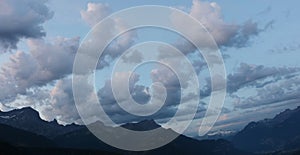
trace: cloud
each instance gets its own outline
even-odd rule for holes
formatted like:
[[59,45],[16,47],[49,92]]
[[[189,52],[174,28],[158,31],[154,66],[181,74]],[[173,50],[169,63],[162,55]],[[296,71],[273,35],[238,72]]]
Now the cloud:
[[[123,33],[118,36],[114,33],[125,31],[127,28],[126,22],[121,19],[109,18],[107,21],[106,25],[99,25],[93,29],[93,33],[89,33],[89,40],[93,40],[91,43],[85,42],[87,44],[87,48],[91,48],[85,50],[99,51],[93,48],[98,46],[100,41],[103,41],[100,43],[104,43],[103,38],[111,37],[115,37],[113,41],[112,40],[102,54],[97,67],[99,69],[109,66],[112,62],[132,45],[137,37],[136,30],[131,30]],[[88,24],[92,27],[103,19],[111,13],[111,9],[108,4],[96,3],[88,3],[86,10],[81,10],[81,18]],[[92,53],[96,55],[90,57],[95,58],[97,53]],[[99,35],[100,31],[103,35]]]
[[272,11],[272,7],[270,6],[267,7],[258,13],[256,14],[260,16],[262,15],[265,15],[271,12]]
[[[229,96],[233,98],[234,102],[232,102],[235,108],[240,108],[244,109],[246,108],[250,108],[254,106],[259,106],[267,104],[271,104],[284,101],[289,100],[295,99],[296,95],[291,92],[288,93],[286,90],[295,90],[291,84],[281,84],[278,82],[289,81],[293,81],[297,79],[299,74],[300,68],[296,67],[268,67],[261,65],[254,65],[243,63],[241,63],[237,69],[227,76],[227,92]],[[206,77],[206,83],[202,89],[200,94],[202,97],[206,97],[210,96],[211,92],[211,79]],[[216,77],[215,82],[222,81],[217,79],[222,77]],[[222,85],[222,83],[218,84],[217,82],[216,87],[218,91],[218,85]],[[296,81],[294,82],[296,85]]]
[[[227,88],[229,95],[229,101],[224,104],[230,104],[231,110],[225,114],[220,115],[226,115],[226,119],[217,121],[213,130],[226,129],[231,129],[238,130],[251,121],[255,121],[275,116],[273,115],[287,108],[293,108],[297,106],[300,100],[299,96],[300,88],[300,81],[299,74],[300,68],[296,67],[269,67],[261,65],[254,65],[243,63],[241,63],[238,68],[228,75]],[[202,96],[209,96],[211,92],[211,89],[209,85],[211,79],[207,78],[206,81],[207,85],[201,90]],[[244,117],[240,117],[242,113]],[[246,117],[249,120],[245,120]]]
[[87,10],[84,10],[80,11],[81,16],[83,20],[89,24],[90,26],[94,26],[96,24],[104,18],[111,14],[111,9],[108,4],[96,3],[88,3],[87,8]]
[[[83,103],[79,103],[75,104],[72,87],[72,79],[67,77],[56,81],[54,86],[49,89],[39,89],[39,92],[44,92],[39,94],[26,95],[25,100],[30,101],[34,101],[36,102],[31,102],[33,107],[38,110],[42,118],[49,121],[56,119],[60,123],[65,124],[74,123],[83,123],[77,111],[78,107],[85,110],[84,116],[90,123],[101,120],[105,123],[109,123],[104,121],[102,116],[98,113],[97,109],[99,105],[95,96],[93,96],[94,90],[86,87],[85,79],[77,82],[78,85],[82,85],[82,90],[77,97],[84,101]],[[101,105],[105,111],[108,116],[117,123],[124,123],[133,120],[138,120],[134,116],[129,114],[123,110],[118,105],[115,100],[113,93],[112,94],[111,82],[112,81],[108,80],[103,88],[98,91],[98,97]],[[130,89],[132,96],[137,102],[142,104],[147,102],[150,96],[147,88],[143,86],[139,85],[135,85],[138,79],[138,75],[134,74],[131,82]],[[120,80],[124,80],[125,73],[119,73],[120,76],[116,76],[119,80],[118,79],[120,85],[124,85],[124,81],[119,81]],[[124,102],[127,100],[124,98]]]
[[79,41],[80,39],[79,37],[71,38],[66,38],[58,37],[52,42],[54,43],[48,43],[43,40],[30,40],[28,44],[30,51],[31,54],[38,63],[41,70],[43,70],[43,73],[46,73],[47,77],[45,77],[46,81],[52,80],[53,79],[57,79],[61,78],[66,75],[71,73],[75,56],[79,45]]
[[48,115],[44,113],[46,112],[45,110],[43,114],[43,115],[49,117],[49,113],[56,119],[60,121],[60,122],[69,123],[77,122],[80,118],[76,108],[73,96],[72,85],[72,80],[67,78],[67,79],[58,80],[55,85],[50,92],[50,97],[49,104],[51,105],[51,109],[50,107],[48,112],[47,110]]
[[1,101],[10,101],[15,98],[17,94],[24,94],[26,93],[26,89],[29,85],[29,81],[27,81],[33,74],[37,69],[37,65],[33,58],[29,55],[23,52],[20,52],[20,51],[10,57],[11,62],[4,65],[6,66],[2,67],[2,71],[0,76],[1,80],[0,82],[0,86],[3,91],[0,93],[0,97]]
[[196,0],[194,0],[189,14],[198,20],[204,25],[214,38],[217,44],[220,45],[226,45],[228,41],[236,35],[239,28],[238,29],[239,26],[232,24],[228,24],[222,19],[221,8],[217,3],[213,2],[204,2]]
[[139,52],[141,51],[135,50],[133,51],[129,51],[130,54],[123,55],[125,56],[121,59],[125,62],[123,63],[141,63],[143,59],[143,55]]
[[[251,37],[256,36],[266,28],[266,27],[262,29],[258,27],[258,23],[251,21],[253,20],[248,20],[241,24],[235,24],[226,22],[222,17],[221,8],[217,3],[213,2],[205,2],[197,0],[193,0],[193,4],[189,12],[189,14],[199,21],[207,30],[212,36],[216,43],[220,47],[235,47],[239,48],[243,47],[248,46]],[[206,44],[208,39],[206,35],[199,35],[195,36],[195,34],[199,34],[200,32],[196,33],[194,31],[198,29],[192,27],[188,27],[189,33],[192,37],[198,40],[200,44]],[[181,22],[185,20],[175,15],[172,18],[173,23],[178,27],[186,30],[189,23]],[[192,52],[194,47],[189,43],[183,43],[187,45],[182,45],[182,41],[179,41],[179,46],[185,46],[181,49],[186,49],[190,52]],[[207,33],[204,30],[203,33]]]
[[[115,79],[107,80],[105,83],[104,87],[102,88],[98,91],[98,95],[100,102],[100,103],[105,111],[111,118],[113,120],[117,123],[122,123],[136,119],[138,118],[128,113],[119,106],[113,93],[111,84],[112,80],[117,83],[114,85],[123,90],[124,86],[125,88],[125,83],[129,83],[129,91],[131,95],[131,96],[136,102],[140,104],[144,104],[148,102],[150,98],[149,88],[148,88],[144,86],[136,84],[139,80],[139,75],[134,73],[124,72],[118,72],[111,78]],[[126,105],[126,102],[130,102],[129,98],[130,97],[123,94],[119,94],[122,102]],[[129,76],[131,75],[129,81],[126,81],[127,77]]]
[[220,75],[217,74],[217,75],[210,77],[208,77],[204,80],[206,81],[206,85],[204,85],[204,86],[200,91],[201,98],[202,97],[206,97],[211,95],[212,91],[212,87],[211,83],[213,79],[214,83],[214,90],[217,91],[224,89],[226,85],[226,79]]
[[[180,88],[177,84],[173,86],[173,82],[167,83],[162,82],[168,82],[161,79],[153,79],[153,82],[157,82],[161,81],[164,85],[166,89],[167,95],[166,101],[164,103],[163,107],[157,112],[155,114],[143,117],[144,116],[136,116],[129,113],[122,109],[118,104],[112,91],[111,80],[107,80],[103,88],[98,91],[98,96],[101,104],[105,111],[110,117],[113,120],[117,123],[122,123],[134,121],[138,121],[146,119],[157,119],[168,118],[174,115],[176,111],[178,105],[180,101]],[[139,75],[132,73],[131,78],[129,82],[129,90],[132,97],[137,103],[142,104],[153,104],[148,102],[153,95],[156,95],[150,92],[152,91],[160,91],[158,88],[152,88],[152,90],[145,86],[137,84],[139,80]],[[116,85],[121,89],[126,81],[125,80],[129,73],[125,72],[120,72],[115,76],[113,81],[118,82]],[[121,96],[122,100],[119,102],[123,102],[123,104],[128,104],[125,102],[129,102],[127,107],[135,111],[135,105],[130,103],[129,96]],[[148,111],[152,108],[155,108],[155,105],[149,107],[150,109],[144,109]]]
[[27,107],[31,107],[37,110],[40,114],[41,118],[47,121],[51,121],[55,119],[61,124],[69,124],[74,123],[83,124],[77,110],[77,106],[83,108],[87,113],[86,117],[87,117],[89,121],[93,122],[99,120],[99,117],[96,110],[98,105],[96,98],[91,95],[94,93],[94,89],[89,89],[84,85],[85,81],[83,80],[78,82],[79,85],[82,85],[82,93],[85,98],[83,103],[78,103],[76,106],[75,104],[72,87],[72,80],[69,76],[64,78],[52,82],[54,85],[48,85],[44,87],[34,87],[27,90],[26,94],[22,95],[17,95],[14,101],[2,103],[0,104],[1,110],[11,110],[16,108]]
[[48,43],[42,40],[29,40],[28,45],[31,53],[27,53],[20,51],[17,52],[10,57],[10,61],[6,63],[1,67],[0,80],[0,86],[2,90],[6,90],[0,93],[0,101],[2,102],[14,100],[15,97],[19,94],[23,95],[26,94],[27,90],[33,87],[38,87],[43,86],[53,81],[64,77],[72,72],[72,67],[74,59],[79,43],[79,38],[58,38],[52,43]]
[[222,114],[222,115],[226,115],[227,118],[223,120],[218,120],[216,124],[215,125],[215,129],[227,129],[232,130],[230,129],[236,130],[240,130],[248,124],[249,122],[254,121],[258,121],[263,120],[267,118],[272,118],[277,114],[285,110],[286,109],[292,109],[297,108],[299,101],[295,100],[291,101],[292,100],[289,101],[279,102],[271,104],[264,105],[258,106],[254,106],[250,108],[236,110],[226,114]]
[[291,102],[300,101],[300,86],[299,88],[300,83],[300,79],[299,74],[296,76],[289,76],[285,78],[272,83],[270,83],[263,87],[257,89],[257,93],[245,99],[241,99],[240,102],[238,102],[234,104],[235,108],[245,109],[254,107],[258,107],[260,106],[274,104],[284,102]]
[[269,50],[270,52],[275,53],[285,53],[299,51],[300,49],[300,43],[292,43],[294,44],[286,45],[280,45],[274,48]]
[[40,38],[46,35],[46,33],[42,25],[43,23],[52,18],[53,14],[46,5],[47,0],[1,0],[0,3],[0,52],[6,52],[7,50],[16,49],[18,43],[20,39],[25,38]]
[[257,88],[263,86],[264,84],[259,82],[259,80],[262,81],[267,78],[271,77],[275,78],[279,78],[286,75],[293,73],[299,72],[300,68],[294,67],[266,67],[262,65],[252,65],[244,63],[241,63],[234,73],[229,74],[227,78],[228,79],[227,84],[227,91],[230,93],[236,92],[238,90],[244,87],[248,87],[252,86]]
[[[50,42],[39,39],[29,39],[27,43],[29,48],[29,52],[18,51],[10,56],[10,61],[2,65],[0,76],[0,88],[4,90],[0,94],[0,99],[1,105],[6,106],[6,108],[17,108],[15,101],[22,98],[25,107],[31,104],[29,102],[34,103],[34,107],[38,109],[44,119],[49,120],[56,119],[63,123],[69,123],[77,120],[78,115],[75,114],[73,96],[71,89],[70,80],[64,79],[72,73],[73,63],[79,44],[79,37],[69,38],[58,37]],[[126,49],[132,44],[135,37],[135,32],[128,32],[121,35],[108,46],[104,53],[104,58],[100,59],[98,69],[101,69],[109,64]],[[134,91],[133,98],[140,102],[145,102],[147,99],[147,89],[143,86],[135,86]],[[112,31],[117,30],[121,30],[125,28],[124,23],[119,20],[112,20],[113,24]],[[88,11],[88,16],[92,15],[92,13],[100,13],[91,11],[90,10],[98,9],[105,9],[104,4],[102,8],[100,4],[90,4]],[[96,102],[96,98],[89,98],[90,102]],[[97,36],[100,41],[102,36]],[[91,114],[95,114],[91,108]],[[52,90],[45,89],[45,87],[51,89]],[[84,90],[86,94],[88,90]]]
[[[0,76],[0,107],[7,107],[33,106],[38,109],[42,117],[47,120],[57,119],[61,123],[81,122],[74,103],[71,81],[67,76],[71,73],[74,59],[79,43],[79,38],[58,38],[51,42],[38,39],[46,35],[41,25],[54,15],[46,6],[46,1],[29,0],[19,1],[14,0],[10,1],[0,1],[0,21],[6,21],[0,23],[0,46],[7,50],[16,48],[18,41],[23,38],[30,38],[28,42],[29,52],[18,51],[11,56],[9,62],[3,65]],[[228,76],[228,90],[231,95],[244,88],[256,88],[258,96],[240,97],[240,102],[234,103],[235,109],[246,109],[281,102],[298,100],[300,90],[297,86],[300,80],[293,74],[299,71],[299,68],[277,67],[267,67],[242,63],[235,72]],[[213,36],[218,46],[223,47],[244,47],[249,45],[251,38],[258,35],[272,25],[271,21],[263,28],[259,28],[259,24],[251,20],[238,24],[226,22],[222,17],[221,8],[216,2],[205,2],[194,0],[189,14],[201,22]],[[159,82],[165,86],[167,94],[166,102],[161,110],[149,117],[166,121],[173,116],[178,108],[181,96],[181,88],[187,88],[190,83],[188,76],[181,84],[172,70],[158,66],[151,71],[152,82]],[[98,93],[100,101],[106,112],[117,123],[142,120],[148,117],[137,117],[126,112],[117,104],[111,89],[111,79],[108,79]],[[98,70],[108,66],[119,56],[134,43],[137,36],[135,31],[129,31],[119,36],[108,46],[98,64]],[[107,16],[111,14],[111,9],[108,4],[94,3],[88,3],[87,9],[80,12],[82,19],[91,27]],[[133,74],[129,82],[132,98],[140,104],[145,104],[151,99],[152,95],[150,88],[139,84],[139,75]],[[106,36],[127,29],[126,23],[120,19],[111,21],[105,32]],[[193,29],[176,16],[173,20],[175,25],[190,30],[190,34],[200,42],[206,43],[207,37],[193,35],[197,29]],[[187,55],[194,51],[195,47],[187,41],[178,40],[174,45]],[[133,54],[125,57],[125,62],[141,62],[144,57],[134,50]],[[205,66],[204,61],[191,60],[198,74]],[[128,73],[119,73],[116,77],[117,85],[121,87],[126,81],[124,80]],[[89,100],[84,101],[96,103],[96,98],[90,97],[93,90],[82,88],[82,93],[86,93]],[[201,104],[196,115],[197,120],[205,115],[205,105]],[[89,118],[95,119],[95,107],[84,107],[89,113]],[[186,102],[198,95],[194,92],[189,92],[182,100]],[[190,107],[183,106],[184,110],[181,120],[186,121],[185,116],[192,111]],[[183,68],[180,61],[174,61],[170,59],[169,63]],[[104,36],[95,35],[93,39],[101,40]],[[210,92],[212,88],[208,84],[204,92]],[[218,125],[227,124],[236,120],[224,121]],[[214,76],[218,82],[223,77]],[[128,96],[123,96],[123,102],[127,101]],[[21,99],[25,103],[16,102],[16,99]],[[210,60],[218,61],[211,55]],[[21,24],[10,25],[16,21]],[[206,79],[207,83],[210,83],[210,79]],[[90,48],[97,47],[91,44]],[[85,106],[82,102],[79,106]],[[181,70],[185,73],[186,69]],[[203,93],[207,95],[211,93]]]

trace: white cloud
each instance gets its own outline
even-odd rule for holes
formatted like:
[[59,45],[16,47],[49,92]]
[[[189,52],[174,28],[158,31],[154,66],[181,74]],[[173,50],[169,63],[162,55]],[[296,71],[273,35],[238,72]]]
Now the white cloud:
[[110,14],[111,14],[111,9],[108,4],[96,3],[88,3],[87,8],[87,10],[83,10],[80,12],[82,19],[86,22],[91,26],[93,26],[106,17]]

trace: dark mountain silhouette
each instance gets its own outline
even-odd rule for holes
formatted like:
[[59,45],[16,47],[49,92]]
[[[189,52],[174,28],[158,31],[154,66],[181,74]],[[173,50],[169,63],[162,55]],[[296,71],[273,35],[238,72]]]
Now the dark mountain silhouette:
[[232,141],[235,146],[240,149],[255,152],[270,152],[286,150],[292,150],[300,148],[300,107],[293,110],[287,110],[277,115],[272,119],[267,119],[257,122],[252,122],[248,124],[245,128],[234,136]]
[[42,135],[50,139],[51,139],[59,135],[62,135],[69,132],[82,128],[82,126],[77,125],[73,124],[64,126],[59,124],[58,124],[56,120],[49,122],[43,120],[39,117],[39,113],[33,109],[28,107],[20,109],[18,109],[7,112],[0,112],[0,124],[5,124],[9,126],[13,127],[27,131],[40,135]]
[[[228,154],[232,155],[239,154],[248,154],[248,153],[235,149],[233,145],[229,141],[223,140],[205,140],[201,141],[188,137],[181,135],[175,139],[175,140],[164,146],[153,150],[142,152],[133,152],[121,150],[112,147],[106,144],[99,140],[93,135],[89,132],[87,128],[79,130],[59,136],[54,140],[61,142],[63,148],[69,148],[94,149],[99,149],[107,151],[112,151],[123,154],[213,154]],[[160,127],[154,120],[147,120],[136,123],[128,123],[121,126],[131,130],[139,131],[143,131],[150,130]],[[103,130],[112,131],[113,129],[112,127],[108,127],[101,124]],[[175,132],[170,129],[164,129],[168,132]]]
[[[235,148],[229,141],[223,140],[204,140],[200,141],[192,138],[181,135],[170,143],[162,147],[153,150],[142,152],[134,152],[121,150],[110,146],[101,141],[97,138],[84,126],[75,125],[67,126],[58,125],[57,122],[48,122],[41,120],[37,112],[30,108],[22,108],[24,109],[14,110],[10,112],[0,112],[0,148],[6,148],[2,150],[2,152],[9,151],[5,154],[86,154],[110,154],[114,153],[121,154],[213,154],[228,154],[232,155],[237,154],[248,154]],[[123,124],[122,127],[132,130],[141,131],[152,130],[161,126],[153,120],[146,120],[136,123],[131,123]],[[109,127],[100,122],[96,122],[88,126],[92,127],[96,125],[101,125],[104,133],[113,132],[113,130],[120,127]],[[169,129],[165,129],[165,133],[176,134],[173,130]],[[114,134],[114,138],[118,138],[118,134]]]
[[7,143],[14,146],[29,147],[55,147],[55,143],[48,139],[42,136],[19,129],[14,128],[6,125],[0,124],[0,141],[4,143]]
[[[59,143],[58,144],[58,145],[63,148],[72,148],[83,149],[102,150],[110,151],[114,151],[118,150],[114,148],[101,141],[96,137],[85,127],[82,128],[82,129],[67,133],[63,135],[58,136],[53,140]],[[96,122],[96,123],[91,124],[91,126],[95,124],[101,124],[103,127],[104,125],[104,124],[100,122]],[[108,127],[104,129],[110,130],[110,127]]]
[[110,152],[98,150],[88,150],[72,149],[56,148],[38,147],[26,147],[14,146],[6,143],[0,142],[0,155],[117,155],[117,153]]

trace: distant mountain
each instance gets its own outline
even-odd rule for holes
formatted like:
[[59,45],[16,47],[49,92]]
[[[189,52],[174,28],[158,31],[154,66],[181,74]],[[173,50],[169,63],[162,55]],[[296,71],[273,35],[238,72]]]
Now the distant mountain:
[[300,107],[293,110],[288,109],[274,117],[273,119],[267,119],[257,122],[252,122],[248,124],[245,128],[234,136],[232,141],[235,146],[240,149],[255,152],[272,152],[286,150],[292,150],[300,148]]
[[39,117],[39,113],[33,109],[28,107],[25,108],[19,109],[18,109],[7,112],[0,112],[0,124],[4,124],[13,127],[27,131],[40,135],[42,135],[50,139],[51,139],[58,136],[58,135],[62,135],[72,131],[74,131],[82,128],[82,126],[77,125],[73,124],[64,126],[59,124],[58,124],[56,120],[49,122],[43,120]]

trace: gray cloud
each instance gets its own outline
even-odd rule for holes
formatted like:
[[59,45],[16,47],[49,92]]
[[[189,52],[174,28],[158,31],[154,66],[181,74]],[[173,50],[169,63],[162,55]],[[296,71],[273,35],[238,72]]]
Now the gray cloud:
[[[57,81],[57,82],[54,87],[50,92],[50,100],[49,102],[51,106],[52,107],[48,109],[51,111],[45,111],[43,112],[51,113],[52,116],[56,119],[62,122],[66,123],[70,123],[77,122],[80,118],[76,108],[73,96],[72,85],[72,80],[70,79],[64,79]],[[44,116],[48,116],[49,118],[49,114],[47,115],[44,114]]]
[[300,101],[300,79],[299,74],[296,76],[290,76],[272,83],[270,83],[263,87],[257,89],[257,94],[256,94],[245,99],[240,99],[240,102],[235,103],[235,108],[245,109],[249,108],[256,107],[278,103],[285,102],[289,102]]
[[[261,87],[265,84],[264,83],[260,83],[259,80],[263,80],[269,77],[278,78],[284,77],[286,75],[290,75],[288,74],[299,72],[300,68],[294,67],[266,67],[262,65],[252,65],[244,63],[241,63],[234,73],[228,75],[227,80],[228,78],[227,85],[227,89],[229,93],[231,93],[235,92],[240,89],[240,88],[253,86],[259,88],[257,87]],[[266,84],[269,82],[265,83]]]
[[70,39],[66,38],[58,38],[52,43],[47,43],[42,40],[30,40],[28,44],[30,49],[30,53],[19,51],[10,57],[10,61],[5,64],[1,67],[0,82],[0,86],[2,90],[6,90],[0,93],[0,102],[8,102],[12,100],[19,94],[25,95],[29,88],[43,86],[54,80],[62,78],[72,72],[72,68],[73,62],[79,43],[79,38],[74,38]]
[[125,56],[121,59],[125,62],[123,63],[141,63],[143,59],[143,55],[139,52],[141,51],[135,50],[133,51],[129,51],[130,54],[123,55]]
[[212,77],[208,77],[204,80],[206,81],[206,85],[204,85],[204,86],[200,91],[201,98],[202,97],[206,97],[211,95],[212,91],[211,81],[213,80],[215,83],[215,89],[214,87],[215,91],[216,91],[224,89],[224,85],[225,86],[227,85],[223,83],[227,81],[223,77],[219,75],[216,75]]
[[[243,63],[241,63],[235,71],[227,76],[227,92],[228,92],[230,96],[235,97],[239,90],[242,89],[246,88],[250,89],[254,88],[258,90],[261,88],[265,89],[265,87],[278,81],[287,78],[291,78],[295,77],[300,70],[300,68],[296,67],[268,67],[261,65],[254,65]],[[202,89],[200,91],[200,95],[203,97],[209,97],[212,91],[211,86],[211,78],[209,77],[205,79],[206,83]],[[216,79],[216,81],[222,81],[217,79]],[[252,100],[250,97],[248,100]],[[217,78],[222,78],[220,77],[214,77]]]
[[[167,93],[167,97],[165,102],[162,108],[156,113],[152,115],[145,117],[138,117],[127,112],[120,107],[117,102],[112,91],[111,80],[107,80],[103,88],[98,91],[98,96],[101,104],[105,111],[110,117],[113,120],[117,123],[122,123],[134,121],[139,121],[145,119],[156,119],[171,118],[175,113],[178,105],[180,101],[180,87],[178,79],[176,83],[174,80],[166,80],[166,79],[175,77],[174,76],[162,77],[161,74],[159,79],[155,74],[160,74],[157,72],[153,73],[152,72],[153,82],[161,82],[165,86]],[[139,80],[139,75],[133,73],[130,80],[129,85],[130,83],[129,90],[131,93],[133,99],[137,102],[141,104],[147,103],[150,99],[151,95],[150,90],[148,87],[136,84]],[[118,78],[114,80],[120,82],[115,85],[122,87],[126,81],[124,80],[125,76],[119,74],[128,74],[126,73],[118,73],[118,76],[114,76],[113,78]],[[128,102],[127,100],[128,96],[122,98],[122,102]],[[134,109],[134,107],[131,108]]]
[[[1,107],[10,108],[17,108],[23,106],[31,106],[36,108],[44,119],[48,120],[57,119],[59,122],[64,123],[79,122],[73,98],[70,79],[65,79],[65,77],[71,74],[74,60],[79,44],[79,38],[65,38],[59,37],[51,42],[47,42],[43,40],[35,39],[29,39],[27,43],[29,48],[29,52],[18,51],[10,56],[10,61],[2,65],[0,77],[0,88],[4,90],[0,94],[0,99]],[[104,57],[100,59],[98,69],[101,69],[109,64],[126,49],[131,45],[135,37],[135,32],[128,32],[120,36],[110,44],[104,53]],[[83,18],[87,18],[91,17],[93,13],[97,13],[93,16],[95,16],[104,9],[106,10],[108,6],[99,4],[90,4],[88,7],[87,12],[81,11]],[[142,103],[146,102],[148,94],[146,94],[147,90],[145,86],[136,86],[133,90],[133,98]],[[123,29],[124,27],[122,21],[113,21],[114,25],[113,29]],[[16,104],[16,100],[20,99],[21,97],[24,103]],[[94,115],[93,108],[90,109],[91,119]],[[90,98],[91,102],[96,103],[96,98]],[[87,93],[88,89],[83,92]],[[101,39],[102,35],[98,37]]]
[[48,20],[52,18],[53,14],[46,5],[47,0],[0,0],[0,22],[1,20],[0,27],[0,52],[6,52],[7,50],[16,49],[18,43],[20,39],[25,38],[40,38],[46,35],[46,33],[43,28],[42,24]]
[[[107,47],[102,54],[99,62],[97,68],[100,69],[110,65],[111,63],[112,62],[132,45],[137,37],[136,31],[135,30],[131,30],[117,36],[116,37]],[[110,6],[108,4],[96,3],[88,3],[86,10],[81,10],[81,18],[88,24],[92,27],[99,22],[104,18],[112,13],[111,10]],[[110,22],[109,26],[99,27],[93,31],[95,32],[99,31],[108,32],[104,35],[110,36],[115,32],[117,32],[125,30],[127,26],[126,27],[126,22],[121,19],[113,19],[109,18],[111,19],[106,19]],[[105,36],[100,36],[96,33],[97,34],[91,34],[90,39],[102,41]],[[98,47],[95,45],[89,44],[89,48]]]
[[254,106],[250,108],[242,109],[237,111],[233,111],[229,113],[221,115],[215,126],[215,129],[223,129],[236,130],[240,130],[248,124],[249,122],[254,121],[259,121],[268,118],[272,118],[277,114],[285,110],[286,109],[292,109],[296,108],[299,104],[298,105],[299,101],[295,100],[291,101],[290,99],[290,101],[280,102],[272,104],[265,105],[259,106]]
[[[254,22],[250,20],[245,21],[243,24],[239,24],[229,23],[224,20],[222,16],[221,7],[217,3],[213,2],[205,2],[197,0],[193,0],[193,4],[189,12],[189,14],[198,20],[207,30],[212,36],[218,46],[223,48],[230,47],[234,47],[239,48],[248,46],[251,38],[268,29],[273,21],[269,22],[268,24],[261,28],[259,28],[258,23]],[[180,40],[177,44],[180,50],[181,48],[184,53],[194,52],[195,48],[192,44],[185,41]],[[191,36],[198,40],[200,44],[204,44],[208,41],[207,36],[203,35],[194,36],[191,34],[197,34],[194,32],[195,28],[189,28]],[[172,20],[176,26],[187,29],[182,24],[182,19],[180,17],[174,16]],[[189,25],[186,22],[185,25]]]
[[[27,90],[26,94],[22,95],[17,95],[15,100],[10,102],[0,103],[1,110],[5,109],[10,110],[17,108],[24,107],[31,107],[37,110],[40,114],[41,118],[47,121],[51,121],[55,119],[61,124],[65,124],[76,123],[83,124],[80,117],[75,105],[73,93],[72,88],[72,79],[68,77],[54,81],[52,85],[48,85],[44,87],[34,87]],[[86,94],[90,97],[83,103],[78,103],[77,106],[85,109],[88,113],[87,117],[93,122],[99,120],[97,114],[95,106],[99,106],[96,101],[96,98],[90,96],[95,92],[91,89],[87,89],[84,85],[84,81],[79,81],[79,84],[83,86],[82,89],[83,89],[82,93]],[[93,106],[86,106],[87,104]]]
[[[99,100],[105,111],[111,118],[113,120],[117,123],[122,123],[126,122],[142,120],[148,118],[155,118],[157,117],[157,113],[156,116],[142,117],[137,117],[133,115],[130,114],[122,109],[118,104],[116,100],[112,91],[111,80],[107,80],[103,88],[101,88],[98,92]],[[129,84],[129,90],[132,96],[132,97],[137,103],[144,104],[148,102],[150,98],[150,93],[148,88],[144,86],[136,84],[139,80],[139,75],[133,73],[130,79]],[[118,76],[114,76],[113,78],[118,78],[114,81],[119,83],[115,85],[122,87],[121,85],[124,85],[127,73],[123,72],[125,73],[118,73]],[[128,96],[124,96],[122,100],[122,102],[128,102]]]
[[298,51],[300,50],[300,43],[292,43],[294,44],[286,45],[281,45],[278,47],[274,47],[274,48],[269,50],[270,52],[275,53],[284,53]]

